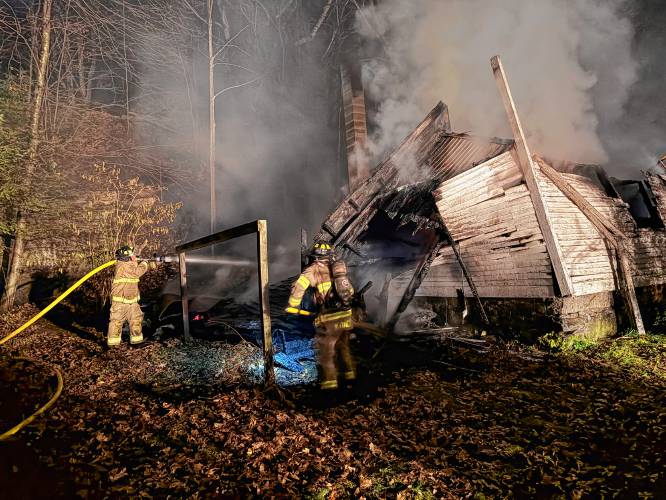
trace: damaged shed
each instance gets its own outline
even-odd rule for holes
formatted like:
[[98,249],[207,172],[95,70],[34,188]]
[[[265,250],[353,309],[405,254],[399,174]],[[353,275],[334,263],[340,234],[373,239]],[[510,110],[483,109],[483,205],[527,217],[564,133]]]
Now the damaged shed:
[[[586,332],[601,335],[615,331],[618,318],[629,318],[637,330],[644,331],[639,298],[648,322],[652,320],[652,306],[661,299],[661,288],[666,279],[666,268],[664,218],[666,214],[666,175],[647,173],[643,182],[610,180],[600,167],[552,161],[530,154],[498,57],[492,59],[493,68],[514,134],[513,140],[490,139],[452,132],[446,105],[439,103],[414,130],[366,179],[353,179],[356,187],[325,220],[318,236],[336,245],[358,275],[358,281],[382,276],[386,280],[380,297],[383,320],[390,328],[412,298],[437,310],[446,307],[463,291],[466,296],[475,297],[480,321],[501,330]],[[361,146],[347,144],[349,151]]]

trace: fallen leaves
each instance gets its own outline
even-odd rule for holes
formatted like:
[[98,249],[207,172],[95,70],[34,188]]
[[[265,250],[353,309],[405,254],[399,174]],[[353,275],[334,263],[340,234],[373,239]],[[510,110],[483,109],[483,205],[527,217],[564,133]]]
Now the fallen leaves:
[[[175,341],[151,344],[141,349],[103,350],[96,344],[48,326],[38,335],[31,335],[19,347],[20,353],[62,366],[67,382],[61,401],[44,419],[43,431],[34,426],[20,436],[19,446],[31,439],[41,458],[24,465],[0,463],[0,487],[17,489],[28,483],[31,471],[53,470],[54,486],[78,496],[124,495],[193,496],[203,491],[208,496],[304,496],[335,498],[423,498],[489,496],[562,496],[613,495],[666,490],[666,398],[664,388],[657,380],[649,384],[626,377],[622,371],[567,357],[540,357],[538,364],[499,349],[479,359],[458,351],[429,352],[429,358],[417,364],[400,351],[402,371],[386,358],[366,366],[355,389],[335,405],[316,405],[316,391],[309,387],[287,392],[284,402],[253,387],[226,384],[218,371],[224,360],[223,344],[199,343],[190,348]],[[441,355],[470,371],[427,362]]]

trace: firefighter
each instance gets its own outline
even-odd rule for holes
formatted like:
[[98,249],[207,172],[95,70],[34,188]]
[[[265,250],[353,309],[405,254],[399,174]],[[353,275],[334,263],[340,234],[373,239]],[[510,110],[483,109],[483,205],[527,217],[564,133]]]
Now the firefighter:
[[[349,346],[349,336],[352,329],[352,315],[351,302],[354,295],[354,289],[347,275],[346,265],[343,261],[335,259],[333,248],[328,242],[315,242],[310,255],[310,263],[293,283],[286,313],[308,316],[315,316],[316,346],[321,377],[321,388],[325,390],[338,389],[338,374],[335,357],[339,354],[344,366],[344,378],[348,381],[354,380],[356,375]],[[309,287],[313,288],[317,312],[313,313],[301,309],[304,294]]]
[[138,344],[143,342],[142,326],[143,314],[139,305],[139,279],[149,268],[154,269],[157,265],[153,262],[142,261],[138,262],[132,246],[124,246],[116,251],[116,261],[115,272],[111,292],[111,306],[107,340],[108,347],[120,345],[122,331],[125,321],[129,322],[131,344]]

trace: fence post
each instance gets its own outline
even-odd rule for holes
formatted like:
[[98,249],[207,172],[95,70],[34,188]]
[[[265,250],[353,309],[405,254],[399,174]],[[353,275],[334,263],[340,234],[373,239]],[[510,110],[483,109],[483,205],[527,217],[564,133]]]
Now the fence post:
[[264,380],[266,385],[273,385],[275,382],[273,352],[271,320],[270,316],[269,295],[268,258],[267,223],[265,220],[257,220],[257,227],[258,270],[259,274],[259,298],[261,313],[261,320],[263,336],[264,372]]

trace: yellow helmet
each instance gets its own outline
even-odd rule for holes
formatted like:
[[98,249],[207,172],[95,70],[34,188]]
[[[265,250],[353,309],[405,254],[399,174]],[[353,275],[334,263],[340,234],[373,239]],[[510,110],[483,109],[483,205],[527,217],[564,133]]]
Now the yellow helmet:
[[324,241],[318,241],[314,243],[310,254],[313,258],[317,258],[321,259],[330,257],[334,250],[333,246],[329,243]]
[[116,259],[122,261],[129,261],[134,254],[134,250],[132,246],[124,245],[115,252]]

